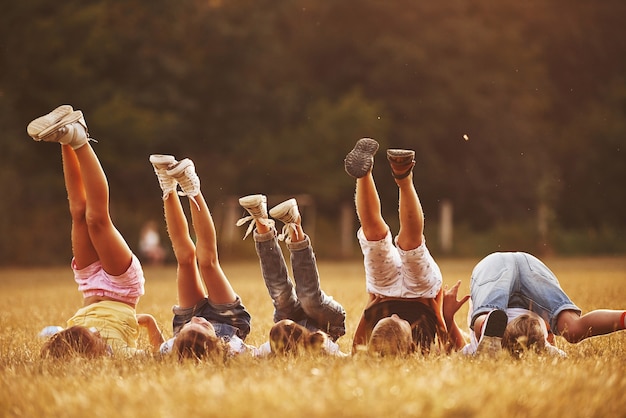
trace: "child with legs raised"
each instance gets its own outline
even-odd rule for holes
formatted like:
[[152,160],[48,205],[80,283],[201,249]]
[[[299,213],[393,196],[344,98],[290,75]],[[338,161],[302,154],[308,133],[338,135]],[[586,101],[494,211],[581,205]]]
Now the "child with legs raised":
[[[269,342],[259,347],[261,355],[270,351],[275,354],[322,354],[343,355],[335,341],[345,333],[345,311],[340,304],[321,289],[318,269],[310,238],[305,233],[302,226],[302,220],[296,199],[290,199],[272,208],[268,213],[266,196],[258,194],[242,197],[239,201],[242,207],[250,214],[236,223],[241,227],[246,221],[251,221],[246,237],[254,227],[253,236],[263,278],[274,306],[274,325],[270,331]],[[278,239],[284,239],[290,254],[290,259],[293,272],[293,282],[289,275],[288,269]],[[285,223],[282,232],[278,235],[273,218]]]
[[28,134],[36,141],[55,142],[61,144],[63,171],[72,221],[71,236],[73,255],[71,264],[79,290],[83,295],[83,305],[67,322],[67,328],[52,335],[42,348],[42,356],[61,357],[76,355],[95,357],[110,354],[130,355],[143,352],[136,347],[140,325],[147,328],[151,345],[156,351],[162,341],[161,333],[153,317],[148,314],[136,314],[136,306],[139,299],[144,293],[144,276],[141,264],[113,223],[109,211],[109,188],[106,176],[95,152],[90,144],[85,120],[80,110],[74,110],[70,105],[62,105],[46,115],[32,121],[27,128]]
[[[177,284],[178,304],[173,307],[173,337],[161,346],[162,353],[174,352],[180,358],[207,359],[224,360],[227,356],[255,350],[243,343],[250,330],[251,317],[233,288],[219,262],[215,226],[209,209],[200,189],[200,180],[196,173],[194,164],[190,159],[176,160],[174,156],[154,154],[150,159],[162,190],[165,218],[168,232],[177,262]],[[192,224],[196,238],[195,245],[191,236],[188,222],[178,193],[189,198]],[[182,191],[176,192],[179,185]]]

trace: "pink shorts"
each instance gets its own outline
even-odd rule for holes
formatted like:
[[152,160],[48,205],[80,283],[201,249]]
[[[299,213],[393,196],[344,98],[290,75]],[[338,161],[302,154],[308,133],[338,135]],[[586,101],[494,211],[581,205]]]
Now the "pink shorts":
[[144,295],[144,286],[145,280],[141,264],[135,255],[133,255],[131,264],[126,272],[119,276],[112,276],[104,271],[100,261],[98,261],[80,270],[76,268],[75,260],[73,259],[71,264],[78,287],[84,298],[92,296],[104,296],[122,302],[134,305],[138,302],[140,296]]

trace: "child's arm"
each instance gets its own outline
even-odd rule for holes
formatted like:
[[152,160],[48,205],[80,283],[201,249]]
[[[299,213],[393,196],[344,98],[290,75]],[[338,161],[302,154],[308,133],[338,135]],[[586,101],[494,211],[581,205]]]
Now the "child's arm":
[[164,339],[159,328],[155,319],[152,315],[148,314],[137,314],[136,316],[139,326],[146,328],[148,333],[149,339],[154,352],[158,352],[162,343],[164,342]]
[[465,338],[454,319],[456,313],[465,302],[469,299],[469,295],[464,296],[459,300],[457,300],[458,291],[461,281],[459,280],[451,289],[444,288],[443,307],[443,314],[448,332],[448,337],[453,349],[457,350],[462,349],[466,342]]

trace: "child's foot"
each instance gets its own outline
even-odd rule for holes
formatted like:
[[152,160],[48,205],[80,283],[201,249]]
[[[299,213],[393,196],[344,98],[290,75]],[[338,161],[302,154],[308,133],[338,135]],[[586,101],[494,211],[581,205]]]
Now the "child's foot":
[[68,105],[61,105],[49,113],[34,120],[30,122],[27,128],[27,134],[37,141],[41,140],[39,134],[43,131],[59,122],[63,117],[73,112],[72,106]]
[[27,131],[32,138],[37,141],[54,142],[70,146],[74,149],[78,149],[87,143],[90,138],[88,132],[86,122],[80,110],[72,110],[71,106],[63,104],[48,114],[34,120],[27,126]]
[[258,194],[254,195],[250,195],[239,198],[239,203],[250,215],[237,220],[236,226],[241,226],[250,221],[250,223],[243,239],[244,239],[251,233],[254,228],[256,221],[271,228],[274,226],[274,221],[268,218],[267,203],[267,199],[265,195]]
[[387,149],[387,158],[390,164],[393,177],[396,179],[403,179],[410,175],[415,165],[415,153],[413,150],[395,149]]
[[277,237],[281,240],[284,240],[291,228],[295,233],[297,230],[296,225],[301,222],[301,217],[298,208],[296,199],[293,198],[279,204],[271,209],[270,209],[269,213],[271,217],[279,220],[285,224],[281,234]]
[[153,154],[149,158],[149,160],[152,164],[160,186],[163,192],[163,199],[166,200],[170,193],[176,190],[177,183],[175,179],[167,174],[167,169],[174,166],[177,162],[174,156],[168,155]]
[[378,142],[370,138],[363,138],[358,140],[354,148],[347,155],[344,161],[345,171],[351,176],[355,178],[362,178],[369,172],[372,170],[374,162],[374,156],[377,151],[379,146]]
[[200,207],[195,197],[200,194],[200,181],[195,169],[194,163],[190,159],[185,158],[172,166],[166,170],[166,174],[171,177],[173,177],[180,186],[182,190],[179,195],[184,196],[188,196],[196,205],[199,211]]

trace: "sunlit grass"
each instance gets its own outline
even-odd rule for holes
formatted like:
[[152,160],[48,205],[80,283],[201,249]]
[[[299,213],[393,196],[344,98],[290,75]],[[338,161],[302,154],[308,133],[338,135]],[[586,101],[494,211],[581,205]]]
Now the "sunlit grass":
[[[62,325],[76,310],[81,302],[69,268],[0,270],[0,389],[0,416],[38,417],[115,416],[185,417],[200,416],[336,416],[351,417],[432,416],[436,417],[479,416],[518,417],[539,416],[626,417],[626,332],[621,332],[572,345],[559,338],[557,342],[570,356],[566,359],[532,357],[520,362],[505,357],[491,360],[465,358],[457,355],[405,360],[357,358],[254,359],[247,357],[232,359],[226,365],[204,364],[179,364],[171,359],[152,358],[44,361],[39,358],[40,339],[35,336],[45,325]],[[556,259],[547,261],[573,300],[585,311],[598,308],[626,308],[626,258]],[[366,299],[361,263],[322,263],[320,267],[323,288],[343,304],[348,314],[346,336],[338,340],[344,351],[350,351],[351,337]],[[272,324],[272,307],[256,262],[224,264],[224,268],[253,317],[252,331],[246,342],[255,345],[263,343]],[[171,336],[171,306],[176,302],[175,267],[155,268],[146,268],[146,295],[141,299],[138,310],[153,313],[167,337]],[[439,260],[447,285],[463,279],[462,291],[467,293],[470,270],[477,260]],[[456,318],[464,330],[467,310],[465,306]],[[142,335],[142,346],[148,343]]]

